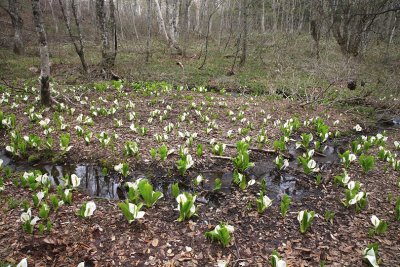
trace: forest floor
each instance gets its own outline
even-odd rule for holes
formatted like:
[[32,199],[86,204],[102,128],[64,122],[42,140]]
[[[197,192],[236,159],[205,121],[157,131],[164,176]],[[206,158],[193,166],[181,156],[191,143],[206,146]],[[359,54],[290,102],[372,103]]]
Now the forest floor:
[[[52,84],[56,104],[51,108],[42,108],[38,101],[38,91],[29,86],[19,84],[1,87],[2,102],[1,148],[14,145],[14,154],[3,150],[1,171],[5,189],[0,193],[0,266],[17,263],[26,257],[30,266],[75,266],[84,261],[86,266],[215,266],[223,261],[229,266],[267,266],[273,249],[277,251],[289,266],[367,266],[362,252],[369,244],[377,243],[380,266],[399,266],[400,242],[400,222],[396,220],[395,202],[400,196],[399,174],[387,160],[389,154],[379,157],[380,145],[397,161],[395,142],[400,140],[399,130],[391,127],[379,128],[370,120],[324,104],[302,105],[297,101],[288,99],[274,100],[270,97],[221,92],[206,92],[205,87],[175,88],[165,83],[129,83],[123,84],[102,82],[90,87]],[[104,174],[82,177],[81,187],[73,191],[71,204],[64,204],[57,210],[51,209],[48,220],[52,225],[51,230],[41,233],[36,224],[32,235],[23,231],[20,214],[29,206],[34,216],[38,215],[38,207],[34,207],[32,196],[43,189],[31,190],[21,185],[23,172],[38,169],[47,174],[46,166],[56,166],[48,174],[52,183],[67,186],[56,177],[79,173],[81,166],[95,166]],[[134,181],[143,176],[165,195],[152,208],[144,208],[145,216],[129,224],[117,204],[126,196],[124,181]],[[355,154],[357,159],[346,168],[351,180],[361,182],[361,191],[367,192],[367,205],[357,213],[354,206],[344,207],[345,187],[333,183],[335,176],[342,175],[344,166],[339,156],[348,150]],[[250,145],[250,160],[256,164],[244,172],[246,178],[256,182],[242,190],[231,180],[234,167],[231,159],[237,155],[235,144],[244,138]],[[177,202],[171,194],[171,185],[178,182],[181,190],[197,194],[196,206],[198,215],[178,223]],[[230,244],[226,248],[204,237],[205,232],[213,230],[221,221],[235,227]],[[317,172],[306,174],[297,159],[305,152],[315,148],[314,156],[322,178],[317,182]],[[176,164],[180,157],[179,149],[186,146],[195,163],[182,175],[178,174]],[[297,217],[301,210],[315,211],[318,215],[306,233],[301,234]],[[266,194],[274,201],[262,214],[257,212],[256,203],[263,179],[266,183]],[[369,235],[372,214],[388,223],[388,230],[382,234]],[[84,219],[75,214],[88,200],[93,200],[97,207],[92,216]],[[360,164],[360,154],[373,155],[375,165],[365,174]],[[295,144],[306,133],[312,133],[314,139],[306,149],[296,149]],[[280,202],[285,193],[293,200],[286,216],[280,216]],[[125,156],[123,152],[127,141],[135,141],[139,148],[135,156]],[[278,154],[289,160],[289,166],[282,171],[277,168],[275,161]],[[60,139],[69,133],[71,149],[66,153],[60,149]],[[113,169],[119,163],[128,163],[130,174],[125,177]],[[282,138],[288,126],[292,126],[284,149],[273,144]],[[163,144],[174,151],[164,160],[160,159],[160,148]],[[80,126],[84,133],[93,133],[88,146],[75,127]],[[105,146],[100,145],[102,131],[110,136],[110,143]],[[220,155],[211,149],[218,143],[228,145]],[[42,201],[50,204],[49,194],[57,195],[57,190],[52,186]],[[317,125],[329,127],[328,139],[319,135],[321,130]],[[38,150],[31,145],[35,136],[41,140]],[[110,198],[102,198],[101,190],[113,191]],[[335,213],[332,221],[324,219],[327,210]],[[205,180],[197,186],[193,182],[200,173]],[[213,189],[216,178],[221,179],[222,189]],[[60,167],[73,166],[68,173],[61,173]],[[50,119],[49,125],[42,127],[39,123],[46,118]],[[321,148],[315,147],[313,141],[323,141]],[[30,141],[15,137],[31,136]],[[53,144],[46,147],[45,142],[53,139]],[[353,128],[358,124],[362,127],[360,132]],[[372,147],[368,150],[366,142],[371,142]],[[393,100],[394,106],[398,106],[398,100]],[[198,153],[199,144],[204,153]],[[354,140],[361,146],[351,145]],[[53,132],[45,134],[49,127]],[[360,137],[368,136],[367,141]]]

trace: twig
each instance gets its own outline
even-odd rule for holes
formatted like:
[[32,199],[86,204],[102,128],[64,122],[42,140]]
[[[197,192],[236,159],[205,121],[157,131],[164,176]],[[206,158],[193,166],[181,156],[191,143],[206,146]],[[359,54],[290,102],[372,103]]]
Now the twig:
[[313,100],[314,101],[307,101],[300,104],[301,107],[314,103],[318,101],[319,101],[320,97],[322,97],[330,88],[334,83],[335,82],[331,82],[328,86],[317,95]]
[[232,160],[232,158],[230,157],[222,156],[212,155],[209,157],[217,159]]

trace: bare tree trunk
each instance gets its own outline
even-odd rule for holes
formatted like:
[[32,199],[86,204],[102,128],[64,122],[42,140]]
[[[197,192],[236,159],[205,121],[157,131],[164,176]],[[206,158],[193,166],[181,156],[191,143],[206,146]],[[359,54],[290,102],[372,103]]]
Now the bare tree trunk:
[[189,40],[189,13],[190,7],[192,3],[192,0],[184,0],[183,3],[183,14],[182,27],[183,31],[182,35],[184,39],[182,46],[184,46],[182,48],[183,56],[186,57],[187,43]]
[[14,32],[13,52],[16,54],[20,55],[24,54],[24,45],[22,35],[23,21],[20,15],[21,10],[21,6],[18,0],[8,0],[9,6],[7,10],[4,6],[0,5],[0,7],[4,9],[9,15],[10,16]]
[[32,0],[32,5],[33,17],[34,23],[38,37],[40,54],[41,66],[41,73],[40,77],[41,87],[41,101],[43,105],[50,106],[51,104],[50,90],[49,86],[50,70],[49,53],[47,39],[42,18],[42,15],[40,7],[40,0]]
[[152,2],[151,0],[147,0],[147,32],[148,34],[146,42],[146,60],[145,58],[146,63],[148,63],[151,56],[151,31],[152,13]]
[[109,34],[106,20],[105,1],[103,0],[96,0],[96,11],[98,20],[98,24],[101,35],[102,48],[101,53],[102,51],[102,60],[100,65],[107,75],[111,70],[115,63],[116,52],[117,48],[116,28],[115,17],[115,8],[113,0],[109,0],[110,18],[110,26],[112,30],[114,41],[114,46],[112,50],[109,38]]
[[71,6],[74,19],[77,30],[78,40],[79,44],[75,41],[73,33],[71,28],[70,21],[68,17],[65,9],[62,0],[59,0],[59,2],[63,17],[70,37],[75,49],[75,50],[79,57],[83,68],[84,73],[88,73],[88,69],[87,64],[85,59],[84,50],[83,40],[80,27],[80,23],[78,17],[76,5],[75,0],[71,0]]
[[240,56],[239,66],[243,66],[245,64],[247,57],[247,46],[248,28],[248,11],[249,5],[248,0],[244,0],[242,4],[243,12],[243,30],[242,47],[241,58]]
[[156,0],[154,1],[155,3],[156,10],[158,25],[159,25],[159,29],[163,36],[169,45],[169,39],[166,28],[164,19],[162,14],[161,7],[159,1],[160,0]]
[[136,25],[136,5],[135,7],[136,0],[133,4],[133,8],[131,4],[130,8],[131,7],[132,14],[133,14],[132,18],[132,22],[134,29],[136,39],[140,39],[139,38]]
[[168,21],[168,26],[170,42],[171,47],[175,48],[178,54],[182,56],[182,50],[177,40],[178,36],[178,31],[177,27],[178,23],[178,15],[179,13],[177,9],[178,9],[179,5],[179,0],[168,0],[166,1],[167,5]]
[[50,0],[49,3],[51,11],[52,17],[53,22],[55,27],[55,32],[58,33],[58,23],[54,13],[53,4],[53,0]]

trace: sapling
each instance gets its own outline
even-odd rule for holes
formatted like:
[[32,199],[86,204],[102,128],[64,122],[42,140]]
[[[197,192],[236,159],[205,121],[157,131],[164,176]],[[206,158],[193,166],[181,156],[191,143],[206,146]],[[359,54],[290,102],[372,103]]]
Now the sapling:
[[205,235],[208,239],[209,238],[213,241],[219,241],[223,247],[227,247],[232,239],[231,234],[232,233],[234,232],[234,227],[227,224],[221,223],[220,224],[216,226],[214,230],[205,233]]

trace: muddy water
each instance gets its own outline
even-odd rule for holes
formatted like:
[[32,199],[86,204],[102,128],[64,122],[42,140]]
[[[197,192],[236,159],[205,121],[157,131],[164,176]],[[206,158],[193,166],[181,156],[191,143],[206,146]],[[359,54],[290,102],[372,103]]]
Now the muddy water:
[[[0,150],[0,158],[4,160],[3,165],[8,166],[17,171],[29,171],[38,170],[48,174],[53,186],[63,185],[62,177],[66,175],[76,174],[81,180],[80,189],[92,196],[111,199],[125,199],[126,193],[120,175],[114,173],[104,174],[100,166],[84,163],[73,165],[32,164],[25,162],[15,162],[4,153],[4,150]],[[232,172],[223,172],[216,167],[215,170],[208,170],[197,173],[191,172],[190,176],[184,177],[168,174],[168,170],[155,172],[151,170],[138,171],[140,170],[132,171],[125,181],[134,181],[140,178],[146,178],[150,180],[153,185],[155,190],[162,191],[166,198],[171,198],[171,187],[173,183],[178,183],[181,190],[199,193],[198,200],[205,203],[211,202],[215,202],[216,196],[214,189],[215,180],[220,178],[222,185],[218,194],[229,194],[232,189]],[[298,177],[292,173],[299,173],[300,168],[297,165],[296,158],[303,153],[293,147],[289,147],[289,153],[292,158],[288,172],[277,172],[272,156],[268,160],[256,162],[254,167],[248,169],[246,174],[249,178],[258,181],[265,180],[269,197],[275,199],[279,199],[283,194],[287,194],[296,199],[301,199],[308,191],[304,184],[304,177]],[[314,157],[322,169],[338,161],[337,148],[329,145],[322,156],[318,156]],[[204,179],[200,186],[195,187],[192,182],[200,173]]]

